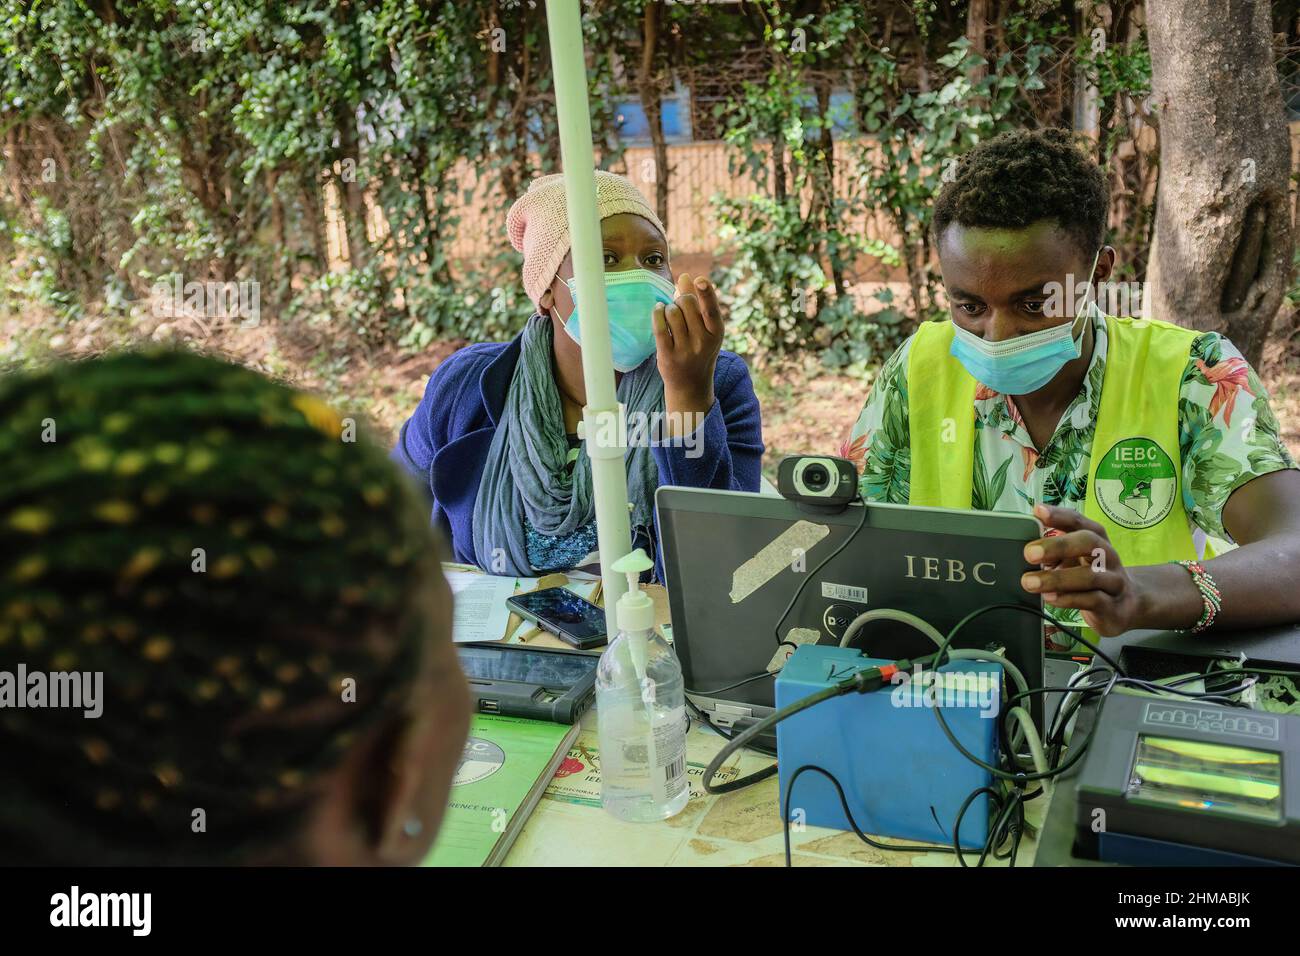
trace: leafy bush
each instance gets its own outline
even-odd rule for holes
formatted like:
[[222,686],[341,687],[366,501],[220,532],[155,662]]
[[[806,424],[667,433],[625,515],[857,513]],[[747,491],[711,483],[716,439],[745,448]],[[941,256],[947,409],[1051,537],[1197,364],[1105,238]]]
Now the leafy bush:
[[[5,139],[0,235],[10,265],[2,287],[12,303],[37,302],[69,322],[92,308],[145,296],[157,276],[259,281],[265,314],[329,327],[337,335],[419,349],[440,338],[499,339],[518,330],[531,310],[518,281],[519,257],[508,249],[470,261],[451,257],[465,207],[497,214],[536,176],[560,166],[544,4],[509,0],[488,4],[407,0],[292,0],[268,5],[232,0],[122,0],[106,5],[49,0],[13,7],[0,22],[0,133]],[[697,96],[696,136],[723,140],[734,173],[754,182],[752,195],[716,201],[731,345],[750,353],[817,348],[828,365],[843,368],[876,361],[940,306],[928,237],[929,209],[948,164],[977,141],[1012,125],[1053,120],[1038,100],[1067,101],[1077,61],[1096,81],[1107,104],[1141,94],[1151,69],[1143,48],[1112,45],[1101,57],[1073,41],[1069,16],[1043,0],[1014,4],[987,62],[965,41],[962,7],[925,2],[682,4],[648,5],[641,0],[601,0],[583,5],[593,129],[601,166],[614,167],[622,160],[615,103],[689,77]],[[904,274],[908,295],[863,294],[862,279]],[[892,241],[869,241],[855,224],[870,215],[887,221]],[[341,238],[348,268],[332,271],[328,246]],[[659,41],[644,57],[643,29],[657,15]]]
[[[914,92],[902,80],[904,64],[897,50],[848,42],[870,26],[869,11],[845,5],[831,28],[819,17],[816,24],[827,47],[841,47],[840,65],[851,94],[850,111],[809,95],[803,68],[825,67],[824,55],[788,52],[790,36],[813,18],[782,18],[780,3],[768,3],[766,41],[772,65],[765,83],[745,83],[735,101],[717,109],[727,121],[726,142],[734,149],[733,172],[753,178],[757,191],[741,200],[720,197],[715,201],[726,251],[732,258],[720,281],[731,306],[731,335],[734,345],[757,351],[820,347],[826,365],[842,368],[881,360],[922,321],[942,315],[929,238],[932,204],[946,173],[964,150],[1024,119],[1024,97],[1043,88],[1039,67],[1056,51],[1049,43],[1029,40],[1019,61],[1004,53],[991,63],[973,52],[965,36],[952,41],[929,75],[930,91]],[[886,286],[873,297],[880,307],[869,311],[856,303],[851,284],[859,260],[875,260],[875,270],[884,273],[902,265],[911,293],[901,309]],[[854,170],[848,195],[827,188],[830,164],[821,130],[840,129],[836,161],[849,163]],[[853,218],[883,212],[898,242],[869,241],[848,225]]]

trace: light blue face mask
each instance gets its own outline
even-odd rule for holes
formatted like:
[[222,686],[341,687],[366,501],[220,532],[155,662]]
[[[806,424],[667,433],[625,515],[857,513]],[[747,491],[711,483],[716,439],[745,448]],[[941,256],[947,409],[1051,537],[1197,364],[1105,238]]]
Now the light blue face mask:
[[[655,340],[652,322],[652,311],[656,303],[672,304],[676,289],[671,282],[659,275],[644,269],[636,269],[604,273],[608,309],[611,347],[614,367],[621,372],[631,372],[655,353]],[[577,344],[581,345],[576,279],[566,281],[575,308],[564,329]]]
[[[953,322],[954,334],[950,352],[976,380],[1000,394],[1023,395],[1036,391],[1052,380],[1066,364],[1080,356],[1086,320],[1093,314],[1095,307],[1090,296],[1075,321],[1002,341],[989,342]],[[1099,249],[1087,278],[1090,285],[1099,255]]]

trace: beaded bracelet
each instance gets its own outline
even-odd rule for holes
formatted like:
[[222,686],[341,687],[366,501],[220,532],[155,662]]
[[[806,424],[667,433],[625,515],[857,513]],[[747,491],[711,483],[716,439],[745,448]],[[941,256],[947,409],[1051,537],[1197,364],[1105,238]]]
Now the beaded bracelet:
[[1189,629],[1179,629],[1179,633],[1201,633],[1213,624],[1222,605],[1221,594],[1215,581],[1202,564],[1196,561],[1180,560],[1172,562],[1185,568],[1192,576],[1193,582],[1202,596],[1203,604],[1202,614],[1195,625]]

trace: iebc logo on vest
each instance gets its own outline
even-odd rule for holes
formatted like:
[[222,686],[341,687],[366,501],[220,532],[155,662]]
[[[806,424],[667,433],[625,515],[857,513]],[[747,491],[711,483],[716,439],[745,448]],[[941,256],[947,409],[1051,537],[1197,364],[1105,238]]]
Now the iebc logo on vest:
[[1154,440],[1143,437],[1134,437],[1118,441],[1106,452],[1096,468],[1093,492],[1101,509],[1112,522],[1127,529],[1142,530],[1159,524],[1172,509],[1177,493],[1177,476],[1173,460]]

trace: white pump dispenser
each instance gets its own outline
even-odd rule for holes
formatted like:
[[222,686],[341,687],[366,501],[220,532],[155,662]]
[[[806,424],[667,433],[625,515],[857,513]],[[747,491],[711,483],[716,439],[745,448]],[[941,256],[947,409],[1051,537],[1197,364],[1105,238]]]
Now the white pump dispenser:
[[628,588],[615,605],[619,630],[602,655],[597,671],[596,694],[603,807],[621,819],[636,821],[662,820],[682,810],[690,796],[685,776],[687,723],[681,668],[671,647],[656,631],[653,599],[640,588],[640,575],[654,566],[650,558],[639,548],[610,565],[613,570],[627,575]]
[[647,644],[655,623],[654,601],[640,589],[640,574],[653,567],[653,563],[642,549],[637,549],[610,565],[614,571],[626,574],[629,589],[618,601],[616,607],[616,617],[621,635],[626,636],[634,668],[639,682],[645,679]]

